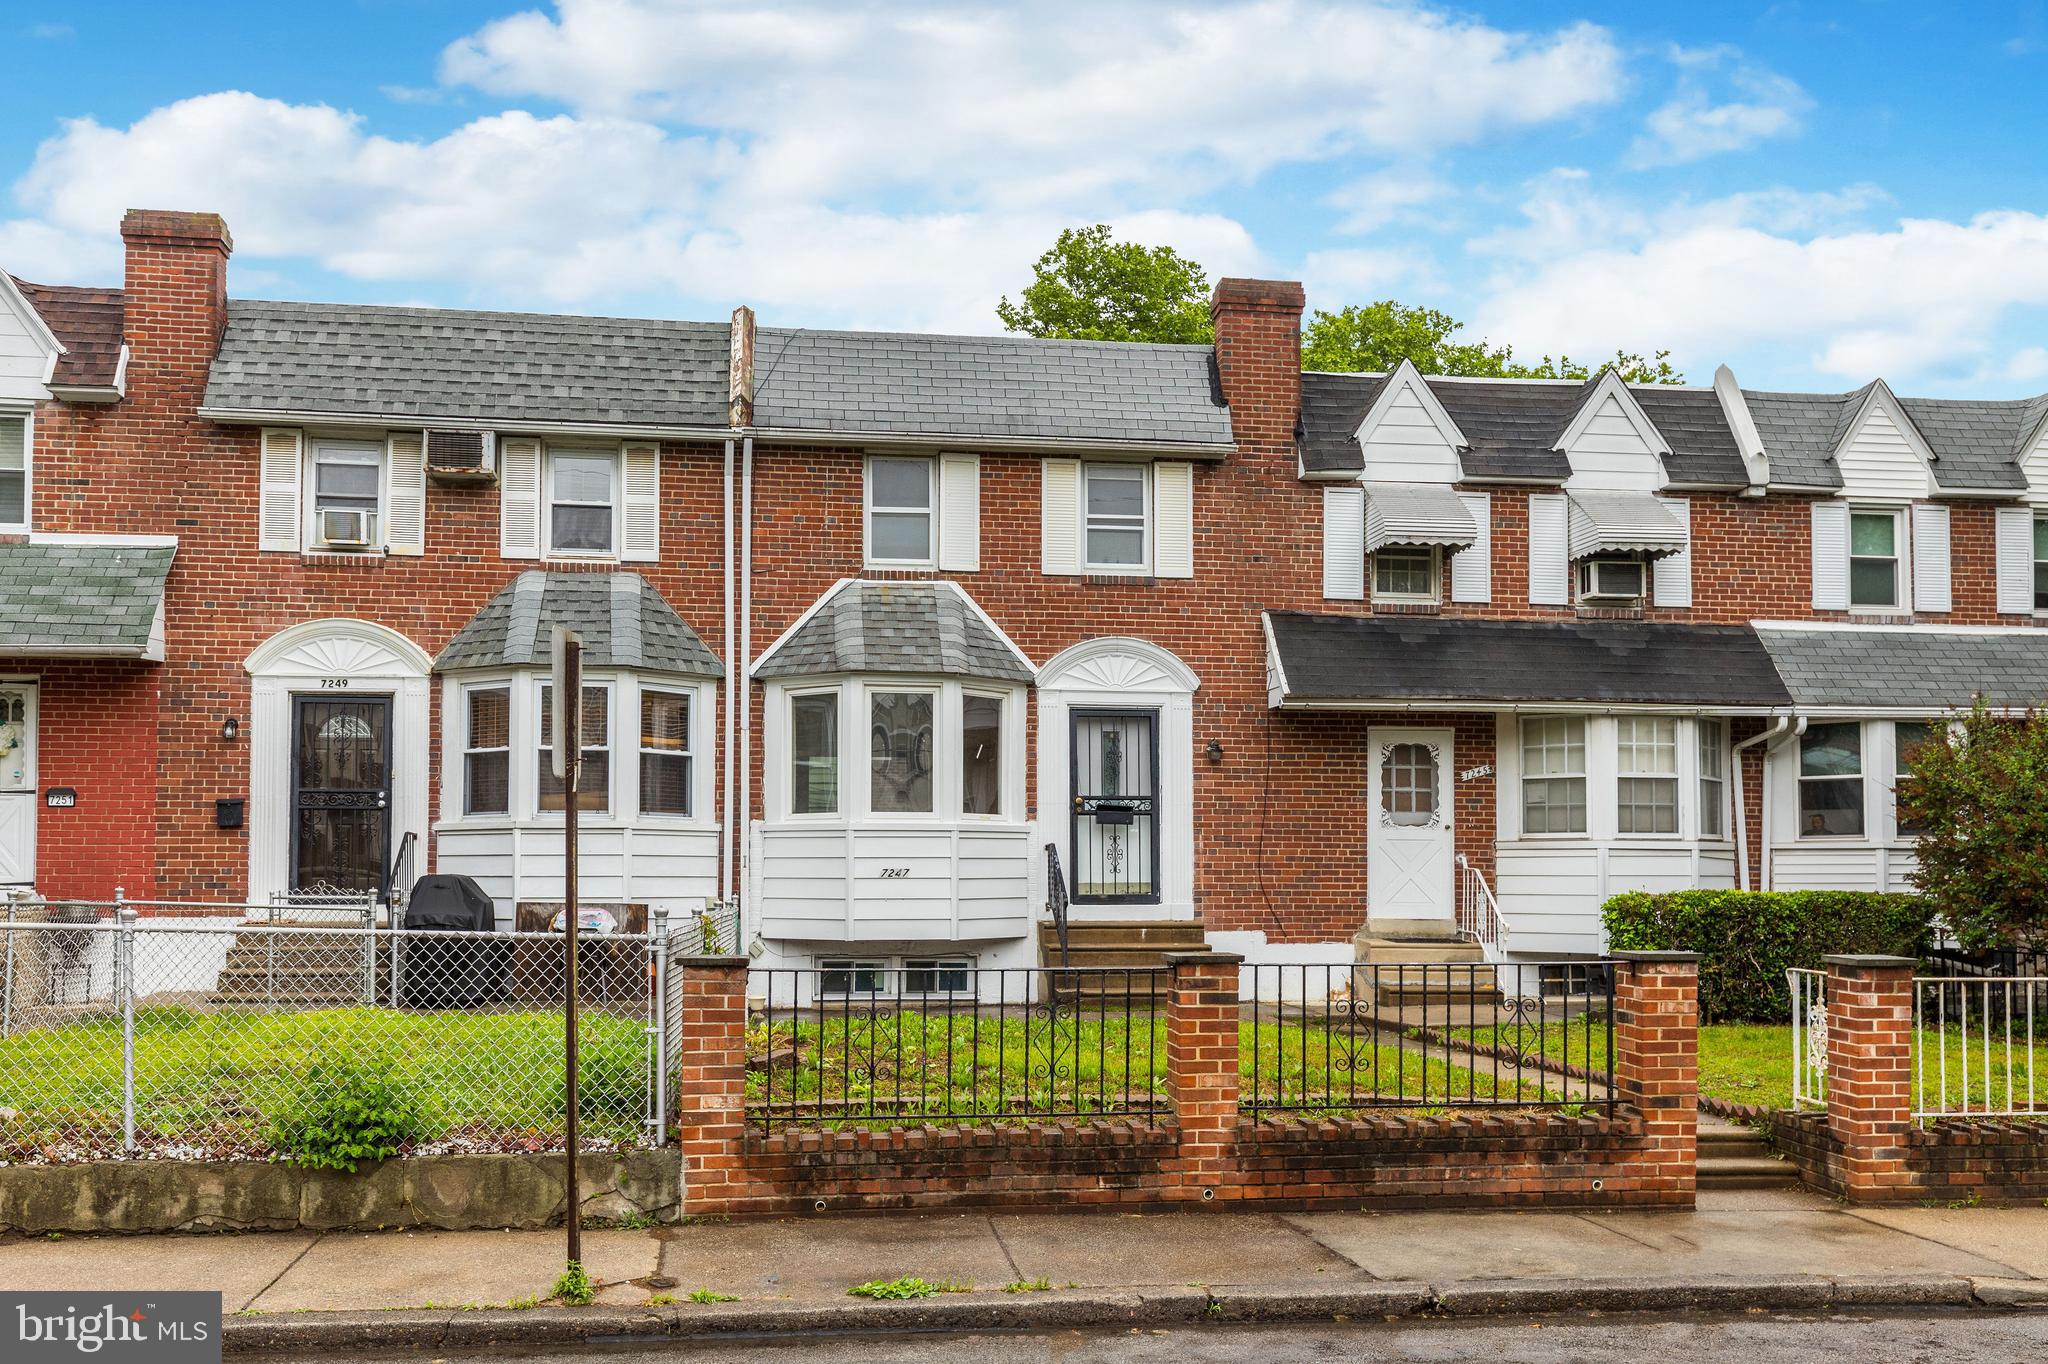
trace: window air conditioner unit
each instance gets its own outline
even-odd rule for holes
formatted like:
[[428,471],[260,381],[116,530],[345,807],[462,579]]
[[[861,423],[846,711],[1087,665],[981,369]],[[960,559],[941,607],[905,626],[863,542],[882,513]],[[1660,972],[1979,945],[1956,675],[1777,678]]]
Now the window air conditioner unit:
[[425,433],[427,470],[439,482],[490,482],[495,480],[494,438],[491,432],[430,430]]
[[1624,601],[1639,600],[1646,595],[1645,586],[1646,564],[1638,559],[1605,558],[1582,561],[1579,566],[1579,598],[1589,601]]
[[321,541],[328,547],[354,549],[367,548],[372,545],[375,526],[375,512],[365,509],[329,509],[321,509],[319,516],[319,528]]

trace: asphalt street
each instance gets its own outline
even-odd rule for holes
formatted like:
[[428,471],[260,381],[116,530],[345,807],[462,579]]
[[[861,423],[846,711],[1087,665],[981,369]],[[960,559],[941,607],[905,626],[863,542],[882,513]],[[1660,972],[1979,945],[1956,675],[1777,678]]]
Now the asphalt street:
[[381,1364],[399,1358],[461,1364],[485,1358],[540,1364],[834,1364],[1111,1364],[1283,1364],[1355,1360],[1384,1364],[1460,1364],[1465,1361],[1514,1361],[1518,1364],[1694,1364],[1710,1360],[1752,1364],[2038,1364],[2048,1356],[2048,1312],[1950,1311],[1931,1313],[1760,1313],[1667,1317],[1624,1315],[1470,1321],[1432,1320],[1299,1326],[1207,1327],[1090,1332],[944,1335],[807,1337],[795,1340],[680,1340],[650,1347],[641,1343],[524,1353],[264,1357],[285,1364]]

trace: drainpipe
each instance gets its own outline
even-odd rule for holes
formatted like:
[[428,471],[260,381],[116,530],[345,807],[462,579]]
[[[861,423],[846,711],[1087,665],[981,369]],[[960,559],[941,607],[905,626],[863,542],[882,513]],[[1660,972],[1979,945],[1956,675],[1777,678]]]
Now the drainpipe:
[[[1742,753],[1748,748],[1786,735],[1790,730],[1793,718],[1790,714],[1780,717],[1774,725],[1732,746],[1735,807],[1733,820],[1737,833],[1737,871],[1738,889],[1749,890],[1749,858]],[[1767,866],[1769,843],[1769,830],[1767,806],[1769,785],[1767,768],[1763,780],[1763,804],[1760,808],[1760,848]]]
[[738,685],[739,705],[739,770],[740,794],[737,818],[740,840],[739,872],[742,898],[747,901],[746,912],[752,913],[751,895],[749,823],[751,811],[751,704],[752,538],[754,483],[754,436],[746,435],[742,443],[739,625],[740,649]]
[[724,826],[720,852],[720,902],[730,904],[734,890],[734,830],[738,826],[733,816],[735,783],[733,765],[735,752],[736,724],[735,713],[738,672],[735,645],[734,514],[735,441],[729,437],[724,441],[722,520],[723,575],[722,580],[723,617],[722,648],[726,658],[722,713],[721,798]]

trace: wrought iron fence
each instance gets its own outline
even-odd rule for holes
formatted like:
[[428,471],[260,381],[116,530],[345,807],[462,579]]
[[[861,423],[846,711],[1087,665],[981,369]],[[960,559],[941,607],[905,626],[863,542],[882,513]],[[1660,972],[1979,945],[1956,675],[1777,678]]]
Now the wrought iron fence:
[[2037,1029],[2037,1014],[2048,1013],[2048,976],[1950,976],[1914,977],[1914,1115],[1919,1118],[2048,1116],[2048,1084],[2037,1084],[2037,1069],[2048,1069],[2048,1033]]
[[1787,968],[1786,975],[1791,1007],[1791,1098],[1794,1112],[1826,1106],[1828,1058],[1827,972],[1812,968]]
[[1613,972],[1608,962],[1507,963],[1255,964],[1243,966],[1240,1108],[1255,1116],[1278,1113],[1338,1114],[1363,1110],[1501,1109],[1613,1109]]
[[748,1027],[747,1107],[750,1120],[765,1130],[818,1126],[1027,1121],[1072,1118],[1157,1118],[1165,1113],[1166,1048],[1164,1000],[1171,973],[1163,968],[979,968],[938,960],[894,968],[851,961],[823,968],[778,968],[755,972],[760,1000]]
[[[186,1158],[256,1156],[284,1151],[347,1096],[381,1091],[415,1150],[536,1150],[560,1146],[564,1100],[564,939],[558,934],[397,929],[325,920],[312,925],[271,922],[269,905],[181,904],[177,912],[143,915],[128,903],[13,906],[0,924],[0,1160],[68,1160],[111,1155]],[[590,1145],[657,1144],[671,1129],[676,1030],[668,959],[676,954],[737,950],[737,925],[714,913],[709,923],[670,926],[658,915],[653,933],[585,935],[580,950],[580,1104]]]

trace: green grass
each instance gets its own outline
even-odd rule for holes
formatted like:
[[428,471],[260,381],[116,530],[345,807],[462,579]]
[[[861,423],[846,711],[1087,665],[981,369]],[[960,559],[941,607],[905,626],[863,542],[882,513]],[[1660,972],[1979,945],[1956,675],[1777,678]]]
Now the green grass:
[[[290,1110],[315,1066],[324,1060],[388,1061],[407,1084],[417,1087],[438,1115],[441,1136],[510,1143],[558,1135],[562,1126],[562,1029],[559,1015],[547,1012],[478,1013],[350,1008],[265,1013],[150,1006],[138,1010],[135,1027],[138,1138],[145,1146],[189,1143],[232,1155],[266,1151],[265,1120]],[[0,1116],[0,1158],[31,1156],[46,1145],[105,1151],[121,1134],[122,1035],[118,1018],[106,1018],[25,1031],[0,1041],[0,1109],[14,1109],[15,1117]],[[645,1042],[638,1020],[588,1011],[583,1015],[583,1117],[591,1140],[631,1141],[641,1135]]]

